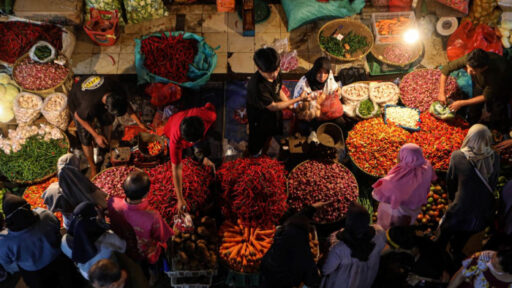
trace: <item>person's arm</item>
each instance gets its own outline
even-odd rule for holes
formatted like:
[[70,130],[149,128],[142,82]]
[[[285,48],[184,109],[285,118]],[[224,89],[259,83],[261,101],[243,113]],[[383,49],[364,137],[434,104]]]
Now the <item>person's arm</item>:
[[464,68],[467,62],[467,56],[464,56],[450,62],[443,66],[441,70],[442,74],[440,78],[438,100],[443,103],[445,104],[446,102],[445,87],[447,78],[451,72]]
[[459,287],[459,285],[463,283],[464,279],[464,277],[462,273],[462,271],[464,268],[465,267],[461,267],[452,278],[447,288],[454,288]]
[[151,130],[146,126],[146,125],[142,123],[140,119],[133,109],[129,103],[128,104],[128,113],[130,118],[137,123],[138,126],[147,132]]
[[289,106],[299,102],[302,101],[309,99],[309,96],[305,95],[300,96],[300,97],[284,101],[278,102],[273,102],[265,107],[267,109],[274,112],[276,111],[280,111],[285,109]]
[[438,99],[441,103],[446,104],[446,100],[445,89],[447,77],[446,75],[442,73],[440,77],[439,86],[439,92]]
[[106,138],[102,135],[98,134],[88,122],[80,117],[76,111],[73,116],[93,137],[95,141],[100,147],[105,148],[108,144],[108,142]]
[[507,139],[509,140],[505,140],[496,145],[495,149],[497,150],[495,151],[501,151],[510,147],[512,147],[512,139]]
[[469,106],[479,104],[485,102],[485,98],[484,95],[479,95],[481,96],[477,96],[470,99],[464,100],[459,100],[452,103],[449,107],[451,111],[455,112],[459,110],[461,108],[465,106]]
[[171,229],[167,223],[163,220],[162,216],[155,211],[158,214],[153,217],[153,222],[151,228],[151,238],[160,242],[164,243],[168,241],[171,237],[173,233]]
[[182,163],[176,164],[172,163],[172,172],[173,182],[177,200],[177,203],[178,211],[182,211],[182,207],[187,205],[182,193],[182,178],[183,174],[182,169]]
[[[453,201],[458,188],[458,179],[456,169],[457,168],[455,162],[454,155],[452,152],[452,155],[450,159],[449,167],[446,176],[446,182],[448,197],[450,201]],[[456,153],[458,152],[453,152]]]
[[328,275],[335,271],[336,271],[337,267],[341,264],[342,260],[339,256],[336,250],[337,246],[336,245],[332,247],[328,254],[327,258],[322,268],[322,275]]

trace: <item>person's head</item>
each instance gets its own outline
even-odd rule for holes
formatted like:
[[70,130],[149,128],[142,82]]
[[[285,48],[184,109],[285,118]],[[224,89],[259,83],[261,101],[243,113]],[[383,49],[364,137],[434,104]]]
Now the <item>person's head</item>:
[[375,246],[373,239],[375,235],[375,229],[370,226],[370,216],[366,208],[359,204],[354,202],[349,206],[345,222],[345,228],[336,234],[337,238],[345,243],[351,249],[351,256],[360,260],[361,261],[367,261]]
[[329,58],[323,56],[316,59],[311,70],[315,72],[315,78],[318,82],[323,83],[328,79],[329,74],[331,70],[331,64]]
[[345,222],[345,230],[349,231],[353,235],[357,237],[361,236],[368,231],[370,223],[370,215],[365,207],[359,204],[354,202],[349,206]]
[[191,143],[195,143],[199,141],[203,138],[205,128],[203,120],[197,116],[189,116],[191,117],[186,117],[181,121],[180,126],[180,131],[182,138],[186,141]]
[[30,205],[22,198],[13,194],[7,193],[4,197],[2,207],[5,219],[5,224],[8,229],[12,231],[20,231],[25,229],[31,226],[39,219],[38,215],[33,212]]
[[62,155],[58,160],[57,164],[57,168],[59,172],[65,167],[72,167],[78,169],[80,169],[80,161],[78,157],[71,153],[69,153]]
[[412,166],[415,167],[420,166],[426,163],[426,161],[424,157],[423,152],[421,147],[415,144],[411,143],[407,143],[402,146],[399,152],[399,163]]
[[106,110],[110,113],[117,117],[122,116],[128,111],[128,103],[127,96],[123,89],[120,87],[115,87],[111,92],[106,95],[105,102]]
[[499,268],[506,273],[512,275],[512,249],[510,246],[499,250],[498,249],[497,256],[498,263],[492,263],[495,264],[499,264]]
[[266,48],[262,48],[257,50],[253,57],[254,62],[260,74],[266,79],[271,82],[275,81],[279,75],[280,67],[280,56],[275,49],[268,47]]
[[109,259],[102,259],[95,263],[89,270],[89,279],[94,288],[120,288],[124,287],[127,279],[127,275],[126,271],[120,269],[117,263]]
[[126,196],[129,200],[135,201],[143,199],[146,196],[150,189],[150,181],[149,177],[146,173],[142,172],[132,172],[125,180],[123,184],[123,188]]
[[492,134],[490,130],[485,125],[479,124],[475,124],[469,129],[467,134],[462,144],[462,148],[469,148],[474,154],[478,155],[487,153],[491,149],[492,141]]
[[475,49],[468,54],[467,61],[466,65],[468,74],[473,75],[475,75],[484,71],[488,68],[489,58],[488,53],[481,49]]

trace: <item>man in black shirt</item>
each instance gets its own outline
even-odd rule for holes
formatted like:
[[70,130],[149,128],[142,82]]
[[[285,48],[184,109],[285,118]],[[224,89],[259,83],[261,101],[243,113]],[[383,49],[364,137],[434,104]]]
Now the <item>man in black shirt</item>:
[[290,107],[297,102],[310,100],[306,95],[290,100],[281,91],[282,81],[280,75],[280,55],[272,48],[263,48],[256,51],[253,58],[257,68],[257,70],[249,81],[247,89],[247,109],[249,125],[249,139],[248,148],[250,155],[255,156],[266,152],[264,148],[268,148],[268,144],[272,137],[276,135],[282,134],[282,110]]
[[[91,171],[91,177],[97,173],[93,158],[93,139],[99,147],[104,148],[109,145],[112,129],[112,125],[116,116],[122,116],[128,112],[133,120],[143,129],[147,129],[134,112],[128,103],[125,92],[117,83],[113,83],[109,80],[101,76],[84,77],[74,84],[69,100],[69,107],[76,125],[78,137],[81,143],[85,155],[88,160]],[[103,135],[99,134],[94,127],[94,120],[97,120],[103,129]]]

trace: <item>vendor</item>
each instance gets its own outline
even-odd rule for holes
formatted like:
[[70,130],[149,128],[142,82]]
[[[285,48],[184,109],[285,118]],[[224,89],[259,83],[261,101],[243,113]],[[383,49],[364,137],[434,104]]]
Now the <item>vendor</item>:
[[294,104],[301,101],[309,99],[309,96],[303,95],[290,101],[281,90],[282,82],[280,74],[280,57],[276,50],[272,48],[262,48],[256,51],[253,58],[257,69],[249,81],[247,89],[247,110],[249,125],[249,133],[248,150],[251,156],[257,156],[265,152],[272,137],[277,135],[282,134],[282,110],[290,107]]
[[476,49],[468,54],[456,60],[449,63],[443,67],[438,98],[440,102],[446,103],[445,86],[448,75],[454,71],[466,67],[468,74],[472,76],[473,85],[473,98],[465,100],[459,100],[452,103],[449,107],[452,111],[456,111],[463,107],[468,106],[468,121],[472,124],[479,122],[487,123],[490,128],[503,132],[508,128],[509,120],[507,108],[512,95],[512,90],[508,87],[509,83],[512,78],[512,65],[503,57],[497,54],[485,51],[481,49]]
[[[131,108],[127,100],[127,96],[124,90],[115,82],[101,76],[90,76],[86,78],[84,76],[75,83],[70,94],[69,107],[77,128],[77,134],[88,162],[91,169],[91,177],[93,177],[97,172],[93,157],[93,139],[99,147],[106,148],[109,144],[111,136],[113,122],[117,116],[122,116],[128,112],[130,116],[137,124],[141,128],[148,130]],[[98,121],[103,131],[103,135],[98,133],[94,126],[95,120]]]
[[[204,106],[199,108],[194,108],[179,112],[171,116],[167,122],[164,129],[164,134],[169,138],[169,144],[170,158],[172,165],[172,178],[176,194],[178,211],[183,211],[187,209],[187,204],[183,196],[182,189],[182,178],[183,174],[182,169],[182,154],[183,150],[192,147],[204,138],[208,130],[215,121],[217,116],[215,108],[210,102]],[[214,167],[214,164],[206,157],[199,157],[203,165]]]
[[[316,59],[311,69],[298,81],[296,86],[295,86],[293,98],[298,98],[305,95],[312,95],[312,102],[318,101],[320,103],[329,92],[338,92],[341,96],[341,87],[334,79],[333,73],[331,69],[331,63],[329,58],[323,56]],[[299,130],[302,134],[307,135],[319,126],[320,123],[314,119],[311,121],[299,121]],[[337,124],[343,124],[343,119],[336,119],[333,121]],[[295,107],[299,106],[295,103]]]

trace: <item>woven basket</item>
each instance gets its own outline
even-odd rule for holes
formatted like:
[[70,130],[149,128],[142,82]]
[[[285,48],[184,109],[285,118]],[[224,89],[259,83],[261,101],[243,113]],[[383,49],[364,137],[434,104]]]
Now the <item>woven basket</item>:
[[[291,170],[287,178],[291,175],[292,175],[295,170],[296,169],[301,166],[310,161],[312,160],[307,160],[300,163]],[[345,166],[337,161],[332,161],[336,164],[340,165],[346,169],[355,180],[356,178],[356,182],[357,184],[357,179],[350,169],[349,169]],[[287,179],[286,184],[286,191],[287,197],[289,194],[289,183],[288,179]],[[318,224],[329,224],[334,222],[315,222]],[[359,194],[359,186],[358,186],[356,192],[358,196]],[[336,220],[339,221],[340,219]]]
[[[66,59],[65,67],[69,68],[69,73],[59,84],[54,87],[48,89],[42,90],[31,90],[23,88],[15,79],[14,71],[15,71],[17,66],[26,58],[30,55],[27,53],[17,59],[13,66],[13,79],[20,88],[24,91],[33,93],[39,95],[44,98],[49,95],[56,92],[62,92],[67,95],[70,90],[71,90],[73,82],[73,74],[72,69],[70,65],[70,61],[63,55],[58,55]],[[61,91],[58,89],[61,88]]]
[[[93,181],[100,175],[106,171],[113,170],[111,169],[116,169],[121,167],[123,166],[116,166],[112,167],[105,169],[101,171],[92,178],[91,177],[91,182],[95,182]],[[130,166],[135,169],[134,170],[139,172],[143,172],[144,171],[134,166]]]
[[[382,63],[394,66],[400,67],[404,67],[418,60],[418,59],[421,55],[423,51],[423,45],[419,44],[413,46],[412,49],[413,51],[411,59],[408,62],[404,63],[398,63],[387,60],[384,56],[384,52],[387,47],[393,45],[397,45],[395,44],[374,44],[371,50],[371,54]],[[408,44],[404,44],[402,45],[406,45]]]
[[381,178],[385,176],[387,175],[379,175],[373,174],[364,170],[363,168],[358,165],[357,164],[353,159],[350,154],[351,153],[347,153],[351,161],[354,165],[355,166],[362,172],[367,175],[376,178]]
[[[320,47],[322,51],[334,58],[343,61],[353,61],[358,60],[364,57],[369,53],[371,49],[374,44],[374,38],[372,33],[368,27],[358,21],[342,19],[337,19],[327,23],[321,27],[317,35],[317,40]],[[325,50],[320,43],[320,35],[327,36],[333,34],[336,30],[344,35],[351,31],[359,35],[365,36],[369,44],[366,48],[358,51],[349,57],[347,58],[334,55]]]

